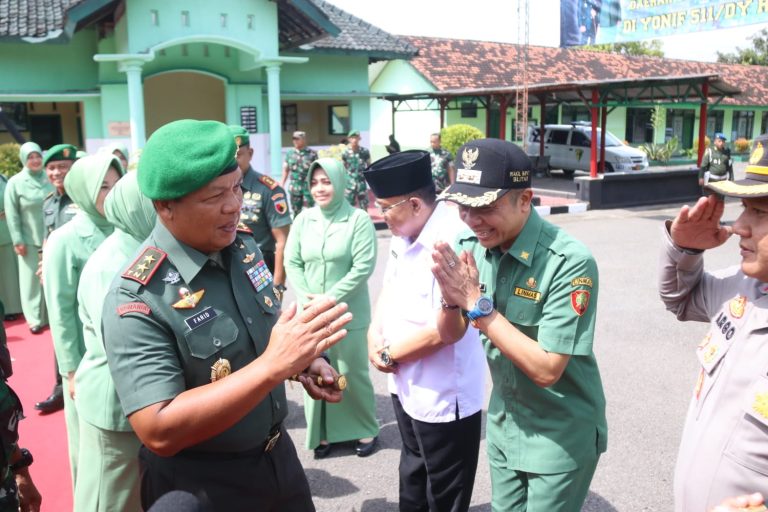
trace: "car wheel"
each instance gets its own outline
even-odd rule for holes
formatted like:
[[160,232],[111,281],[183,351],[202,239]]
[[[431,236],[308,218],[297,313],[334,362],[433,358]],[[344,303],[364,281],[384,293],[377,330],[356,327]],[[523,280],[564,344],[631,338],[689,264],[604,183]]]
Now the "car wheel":
[[562,171],[565,177],[570,178],[572,178],[574,175],[575,171],[572,169],[563,169]]
[[614,169],[611,163],[607,162],[605,164],[605,172],[612,173],[614,172]]

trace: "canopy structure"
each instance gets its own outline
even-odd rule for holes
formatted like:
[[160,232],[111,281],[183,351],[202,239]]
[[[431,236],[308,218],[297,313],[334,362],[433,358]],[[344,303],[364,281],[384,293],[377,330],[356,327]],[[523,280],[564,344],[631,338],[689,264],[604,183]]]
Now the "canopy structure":
[[[544,129],[545,111],[548,105],[582,103],[590,109],[592,121],[591,176],[597,176],[597,127],[605,125],[608,112],[619,106],[628,107],[664,105],[695,106],[700,107],[699,140],[704,140],[708,105],[718,105],[724,98],[740,95],[742,91],[726,82],[717,74],[694,74],[677,76],[559,82],[484,88],[465,88],[421,93],[379,96],[391,102],[393,132],[395,124],[395,113],[399,111],[440,110],[441,129],[445,124],[445,110],[460,110],[463,102],[474,101],[490,111],[491,105],[498,105],[500,113],[499,138],[506,139],[506,112],[510,105],[514,105],[516,94],[527,94],[528,105],[539,104],[542,111],[540,115],[542,134]],[[600,162],[602,173],[604,164],[605,130],[601,130],[602,134]],[[700,163],[705,147],[700,143],[698,150],[698,163]],[[491,116],[486,116],[486,132],[490,130],[489,120]],[[540,140],[540,156],[544,151],[544,141]]]

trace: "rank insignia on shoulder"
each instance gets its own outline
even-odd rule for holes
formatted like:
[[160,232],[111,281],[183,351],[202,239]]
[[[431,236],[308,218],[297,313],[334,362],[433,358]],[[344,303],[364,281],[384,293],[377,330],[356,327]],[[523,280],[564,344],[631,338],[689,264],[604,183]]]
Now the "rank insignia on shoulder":
[[277,213],[282,215],[286,213],[288,211],[288,207],[285,198],[280,198],[282,199],[275,200],[273,204]]
[[237,228],[236,228],[238,232],[242,232],[250,234],[254,233],[253,232],[245,223],[241,222],[237,224]]
[[585,290],[579,290],[571,293],[571,305],[573,309],[577,315],[582,316],[586,311],[588,307],[590,296],[590,292]]
[[174,270],[169,270],[167,274],[162,280],[166,283],[170,285],[177,284],[180,280],[180,273]]
[[744,296],[738,296],[730,301],[729,308],[730,313],[733,318],[739,319],[743,316],[747,302],[747,298]]
[[219,358],[214,364],[211,368],[211,372],[210,377],[211,382],[215,382],[224,378],[231,374],[231,367],[229,362],[227,359]]
[[589,277],[583,276],[585,277],[580,277],[574,278],[571,282],[571,286],[575,287],[578,286],[586,286],[592,288],[593,286],[593,282],[591,278]]
[[274,190],[278,185],[276,181],[270,177],[268,176],[262,175],[259,179],[260,182],[267,186],[270,190]]
[[165,252],[157,248],[149,246],[142,253],[128,268],[122,275],[122,277],[136,281],[143,285],[148,283],[159,267],[162,262],[167,256]]
[[132,302],[119,305],[116,310],[119,316],[121,317],[129,313],[140,313],[148,316],[151,312],[150,307],[146,304],[142,302]]
[[195,308],[204,295],[205,290],[203,289],[193,293],[186,288],[183,287],[179,289],[179,294],[182,298],[171,306],[174,308],[177,309],[191,309]]

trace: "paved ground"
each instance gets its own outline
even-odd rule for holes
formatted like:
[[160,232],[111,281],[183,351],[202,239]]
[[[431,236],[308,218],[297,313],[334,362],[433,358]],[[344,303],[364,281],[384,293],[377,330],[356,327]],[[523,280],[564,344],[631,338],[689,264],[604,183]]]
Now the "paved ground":
[[[602,457],[584,511],[650,511],[667,512],[672,510],[672,474],[683,418],[696,376],[694,348],[706,332],[706,324],[682,324],[664,310],[656,291],[656,264],[662,221],[674,215],[679,206],[647,207],[622,210],[606,210],[547,217],[588,245],[595,254],[601,273],[596,349],[608,401],[609,451]],[[372,370],[381,430],[381,449],[368,459],[355,457],[352,445],[336,448],[329,459],[314,461],[311,452],[303,448],[305,423],[301,407],[301,391],[297,385],[288,394],[293,406],[287,423],[306,469],[319,511],[351,511],[380,512],[397,510],[397,468],[400,443],[384,376]],[[483,441],[472,506],[472,512],[490,511],[490,481]],[[731,240],[725,246],[707,253],[706,267],[717,268],[738,262],[737,241]],[[379,231],[379,266],[370,282],[372,298],[379,292],[384,258],[388,251],[389,231]],[[725,218],[732,221],[738,215],[739,207],[735,202],[729,202]]]

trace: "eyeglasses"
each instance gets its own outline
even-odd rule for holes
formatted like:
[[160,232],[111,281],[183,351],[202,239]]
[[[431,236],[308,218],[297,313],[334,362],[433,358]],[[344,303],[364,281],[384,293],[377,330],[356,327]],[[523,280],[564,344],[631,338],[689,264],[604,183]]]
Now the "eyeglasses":
[[383,206],[379,203],[375,201],[375,205],[382,215],[383,215],[400,205],[405,203],[409,201],[411,199],[410,197],[402,200],[392,205],[388,206]]

